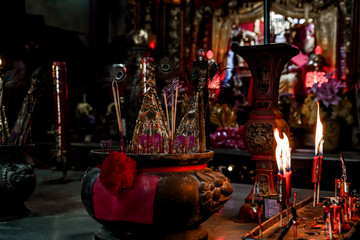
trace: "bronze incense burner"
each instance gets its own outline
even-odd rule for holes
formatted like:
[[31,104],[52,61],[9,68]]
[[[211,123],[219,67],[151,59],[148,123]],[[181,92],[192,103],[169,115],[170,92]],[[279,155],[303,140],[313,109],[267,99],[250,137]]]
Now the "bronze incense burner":
[[[145,224],[134,221],[110,221],[101,219],[96,216],[93,198],[94,190],[94,184],[100,173],[100,168],[95,168],[85,173],[82,184],[82,190],[81,194],[83,203],[90,216],[103,225],[95,234],[95,239],[208,239],[208,233],[200,224],[224,206],[233,190],[229,180],[223,174],[214,171],[206,167],[207,162],[212,158],[214,153],[210,150],[203,153],[183,154],[126,154],[136,161],[138,171],[137,176],[144,175],[157,178],[158,180],[152,206],[153,210],[153,216],[149,224]],[[89,155],[101,166],[103,160],[109,153],[108,151],[96,150],[92,150]],[[140,192],[147,191],[147,186],[143,186]]]

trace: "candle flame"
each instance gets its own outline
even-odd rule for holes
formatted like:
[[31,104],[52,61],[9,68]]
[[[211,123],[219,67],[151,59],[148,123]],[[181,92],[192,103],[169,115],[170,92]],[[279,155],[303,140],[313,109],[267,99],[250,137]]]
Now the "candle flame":
[[289,141],[287,136],[284,132],[283,134],[283,138],[280,138],[279,130],[275,127],[274,133],[275,139],[277,144],[275,152],[276,159],[279,172],[283,173],[286,171],[290,171],[291,160],[291,156],[290,152],[291,150],[289,145]]
[[323,126],[320,120],[320,110],[319,103],[320,102],[316,101],[317,105],[317,121],[316,125],[315,142],[315,156],[320,155],[318,154],[322,155],[323,153]]

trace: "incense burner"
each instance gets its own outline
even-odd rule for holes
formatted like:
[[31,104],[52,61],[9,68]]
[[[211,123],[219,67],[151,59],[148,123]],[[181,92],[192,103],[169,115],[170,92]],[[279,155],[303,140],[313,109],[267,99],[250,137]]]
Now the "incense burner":
[[36,185],[36,175],[33,166],[25,161],[24,156],[31,146],[28,145],[1,145],[0,150],[0,220],[4,220],[24,217],[30,214],[30,210],[23,203],[30,197],[34,190]]
[[[214,213],[220,210],[228,200],[233,191],[230,181],[222,174],[206,167],[207,163],[213,156],[213,151],[207,151],[203,153],[183,154],[126,154],[136,161],[137,174],[132,188],[119,193],[119,198],[109,202],[109,197],[97,199],[102,193],[99,189],[99,184],[98,180],[101,169],[95,168],[85,173],[82,183],[82,201],[90,216],[103,225],[95,234],[95,239],[173,239],[177,237],[184,239],[207,239],[208,233],[200,224],[206,220]],[[109,151],[94,150],[90,152],[90,156],[101,166],[103,160],[108,156]],[[103,207],[112,209],[107,211]]]

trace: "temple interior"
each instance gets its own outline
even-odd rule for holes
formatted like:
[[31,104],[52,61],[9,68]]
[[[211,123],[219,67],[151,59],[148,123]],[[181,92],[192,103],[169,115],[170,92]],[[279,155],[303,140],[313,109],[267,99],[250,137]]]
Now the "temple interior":
[[360,166],[360,24],[360,2],[356,0],[114,0],[107,1],[95,0],[17,0],[0,2],[0,20],[3,24],[0,48],[0,239],[121,240],[180,240],[287,239],[360,239],[360,206],[357,192],[360,188],[360,180],[357,176]]

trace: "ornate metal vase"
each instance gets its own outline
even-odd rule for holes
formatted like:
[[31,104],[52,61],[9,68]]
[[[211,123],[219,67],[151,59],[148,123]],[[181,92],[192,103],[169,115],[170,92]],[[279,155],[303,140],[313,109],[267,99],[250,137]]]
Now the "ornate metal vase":
[[23,203],[28,199],[34,191],[36,184],[36,177],[32,163],[27,162],[26,158],[27,152],[31,147],[27,145],[2,145],[0,148],[0,220],[5,220],[24,217],[30,214],[30,210]]
[[[285,132],[289,137],[289,127],[283,118],[278,106],[279,86],[279,80],[285,65],[290,59],[299,53],[298,49],[287,44],[270,44],[266,45],[261,45],[242,47],[235,45],[232,46],[233,51],[244,59],[250,68],[253,80],[253,97],[254,95],[253,109],[250,114],[250,118],[245,125],[245,146],[252,156],[252,160],[256,161],[256,177],[255,181],[258,182],[261,196],[276,194],[276,178],[277,168],[275,156],[275,148],[274,129],[278,128],[280,132]],[[245,204],[241,207],[239,218],[244,221],[249,220],[251,200],[253,196],[252,191],[245,200]]]
[[[97,200],[97,182],[101,169],[95,168],[85,173],[82,183],[82,198],[83,204],[90,216],[103,225],[95,234],[95,239],[197,239],[208,239],[208,232],[200,225],[214,213],[220,210],[228,200],[233,190],[229,180],[222,174],[206,167],[207,163],[213,156],[212,150],[204,153],[186,154],[126,154],[135,160],[137,165],[137,173],[134,184],[130,189],[119,193],[118,199],[109,204],[107,199],[101,201]],[[92,150],[89,155],[100,165],[102,161],[110,153],[102,150]],[[108,215],[101,213],[100,208],[111,208]]]

